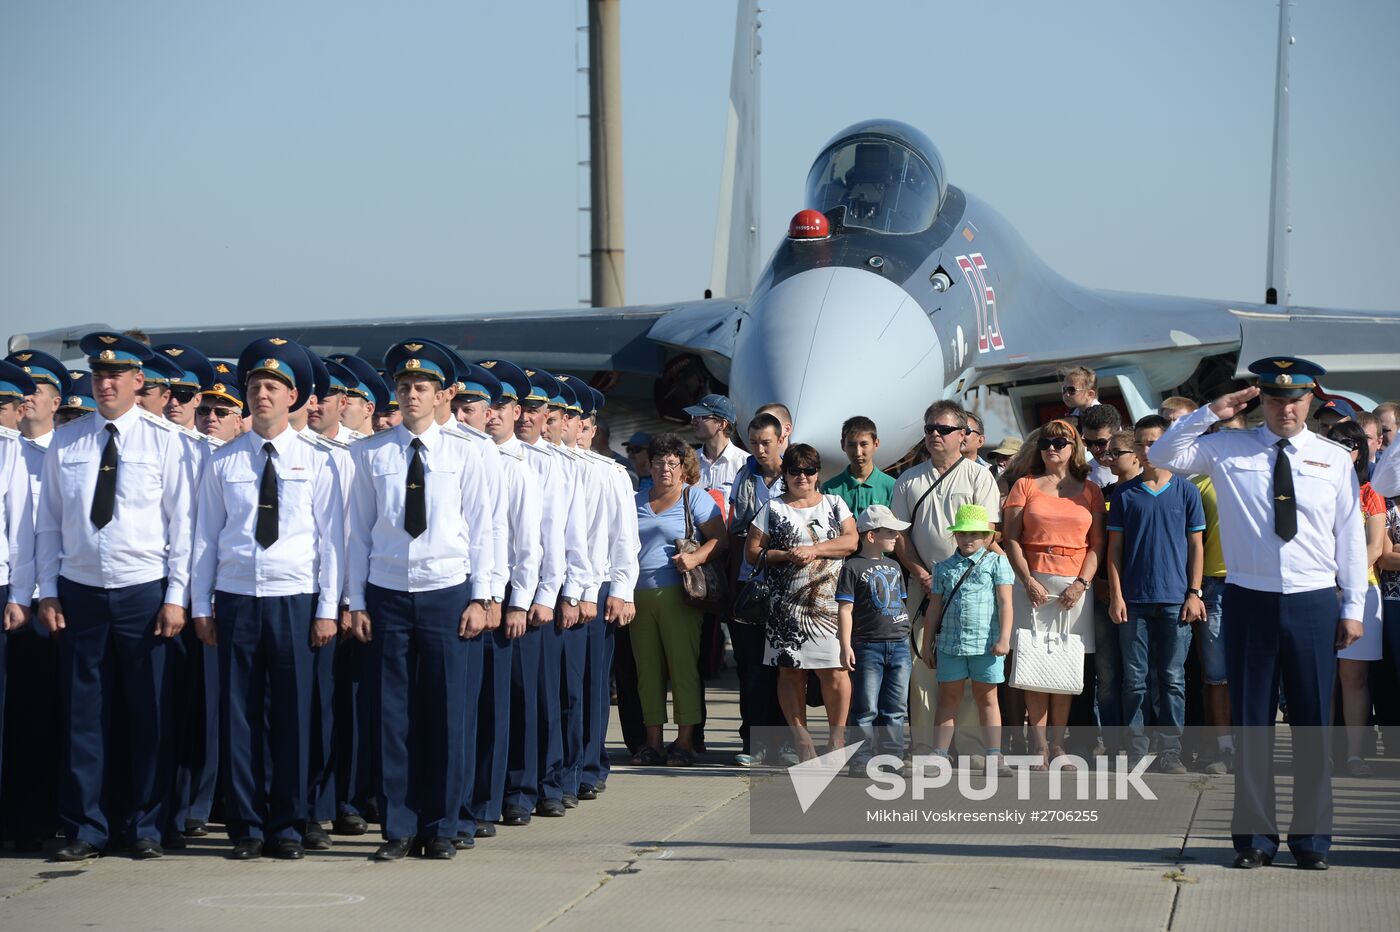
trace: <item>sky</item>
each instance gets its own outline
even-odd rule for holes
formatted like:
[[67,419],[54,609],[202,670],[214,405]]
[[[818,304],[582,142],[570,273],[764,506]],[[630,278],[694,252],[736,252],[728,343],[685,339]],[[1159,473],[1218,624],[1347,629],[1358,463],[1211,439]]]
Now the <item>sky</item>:
[[[99,321],[119,328],[460,314],[511,308],[573,308],[588,291],[579,254],[580,125],[576,46],[582,1],[334,0],[0,0],[0,335]],[[1278,6],[1268,0],[1182,0],[1153,4],[1098,0],[956,4],[926,0],[763,0],[761,237],[765,259],[802,203],[806,171],[826,141],[851,122],[888,116],[920,126],[939,146],[951,181],[1000,210],[1052,267],[1086,286],[1251,301],[1263,300]],[[1400,56],[1400,4],[1386,0],[1299,0],[1293,9],[1291,300],[1298,306],[1400,309],[1391,274],[1400,255]],[[640,305],[700,297],[709,279],[735,14],[731,0],[630,0],[621,4],[627,302]]]

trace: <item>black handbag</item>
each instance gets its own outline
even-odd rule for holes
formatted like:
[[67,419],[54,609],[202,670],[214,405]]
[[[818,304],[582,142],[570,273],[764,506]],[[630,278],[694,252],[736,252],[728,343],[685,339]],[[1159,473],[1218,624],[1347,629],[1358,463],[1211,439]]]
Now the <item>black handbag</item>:
[[780,597],[771,581],[767,577],[767,548],[763,548],[757,562],[749,579],[742,584],[735,599],[731,614],[736,622],[761,626],[766,624]]

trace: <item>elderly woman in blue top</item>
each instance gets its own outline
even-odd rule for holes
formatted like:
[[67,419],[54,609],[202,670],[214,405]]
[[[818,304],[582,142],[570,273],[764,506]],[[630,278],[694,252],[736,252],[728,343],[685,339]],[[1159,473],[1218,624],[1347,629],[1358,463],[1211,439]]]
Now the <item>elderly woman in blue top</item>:
[[[715,558],[725,545],[725,529],[717,504],[704,490],[684,483],[683,470],[688,448],[674,433],[655,436],[649,447],[651,487],[636,494],[636,505],[640,543],[639,574],[635,595],[636,614],[630,633],[637,669],[637,678],[646,729],[646,743],[632,759],[639,766],[663,762],[662,735],[666,720],[665,683],[670,676],[678,732],[676,741],[666,750],[664,760],[673,767],[694,764],[693,729],[700,721],[700,684],[698,668],[702,614],[684,600],[680,574]],[[701,546],[690,554],[677,553],[676,540],[685,537],[687,509]]]

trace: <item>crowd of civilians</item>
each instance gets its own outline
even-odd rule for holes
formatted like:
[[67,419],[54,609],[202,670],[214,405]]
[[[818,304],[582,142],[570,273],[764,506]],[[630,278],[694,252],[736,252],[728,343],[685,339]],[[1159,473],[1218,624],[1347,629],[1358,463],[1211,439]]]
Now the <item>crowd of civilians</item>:
[[[837,473],[810,445],[793,442],[792,414],[781,404],[764,405],[745,426],[741,450],[735,411],[727,398],[713,394],[688,410],[698,450],[676,434],[630,437],[625,451],[640,480],[637,501],[642,549],[636,620],[620,643],[616,670],[620,719],[635,764],[688,765],[704,747],[704,681],[719,669],[726,627],[739,680],[741,764],[798,762],[820,752],[807,728],[807,707],[825,706],[831,746],[842,743],[847,724],[870,739],[851,765],[861,770],[871,753],[969,755],[976,766],[1003,768],[1001,753],[1038,754],[1040,770],[1061,755],[1125,754],[1134,762],[1152,750],[1163,773],[1232,773],[1235,756],[1221,619],[1226,576],[1215,490],[1209,475],[1181,476],[1149,461],[1148,448],[1199,402],[1171,396],[1152,414],[1127,424],[1117,406],[1099,401],[1094,371],[1076,366],[1061,377],[1066,413],[988,449],[981,419],[952,401],[937,401],[925,411],[924,441],[891,476],[875,466],[880,431],[871,417],[852,416],[842,426],[841,445],[849,463]],[[1349,450],[1360,490],[1371,582],[1361,638],[1338,653],[1336,723],[1346,726],[1345,768],[1352,776],[1369,776],[1378,733],[1400,747],[1400,501],[1377,496],[1368,479],[1380,451],[1394,442],[1400,406],[1390,401],[1367,413],[1338,398],[1317,406],[1312,430]],[[1047,628],[1076,634],[1084,646],[1084,688],[1077,696],[1009,688],[1014,631]],[[682,595],[681,574],[708,560],[720,561],[735,592],[759,569],[784,595],[763,625],[696,608]],[[785,726],[786,741],[762,747],[753,729]],[[1210,432],[1246,429],[1244,411],[1211,426]],[[665,745],[668,682],[677,732]],[[703,544],[679,554],[676,541],[691,535]]]

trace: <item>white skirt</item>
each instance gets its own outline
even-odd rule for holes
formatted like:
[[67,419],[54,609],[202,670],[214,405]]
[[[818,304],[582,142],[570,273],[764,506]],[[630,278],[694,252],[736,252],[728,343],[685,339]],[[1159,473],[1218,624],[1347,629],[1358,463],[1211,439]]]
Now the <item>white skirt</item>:
[[[1034,610],[1036,623],[1040,629],[1065,630],[1080,637],[1086,654],[1095,653],[1094,617],[1092,608],[1086,609],[1093,597],[1092,591],[1086,591],[1073,608],[1066,610],[1057,601],[1060,595],[1075,578],[1039,573],[1031,573],[1050,594],[1050,601]],[[1032,629],[1032,609],[1026,589],[1018,583],[1013,586],[1014,628]]]
[[1358,661],[1377,661],[1383,658],[1383,627],[1381,594],[1378,586],[1370,585],[1367,590],[1365,603],[1362,613],[1363,634],[1355,643],[1337,653],[1337,658]]

